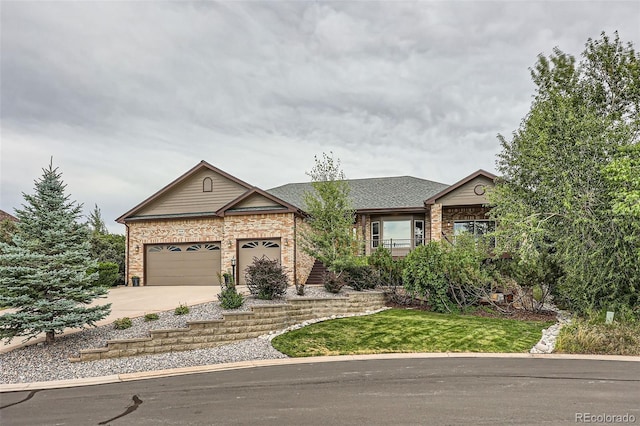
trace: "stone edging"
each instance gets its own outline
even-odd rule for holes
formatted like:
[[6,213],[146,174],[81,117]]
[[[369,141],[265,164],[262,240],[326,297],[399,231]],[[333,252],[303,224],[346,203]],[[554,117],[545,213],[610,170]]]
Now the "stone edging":
[[556,309],[556,323],[546,329],[542,329],[542,336],[540,340],[529,352],[532,354],[550,354],[554,351],[557,338],[560,332],[561,328],[571,322],[570,314]]
[[106,347],[80,350],[80,358],[70,358],[70,362],[90,361],[177,351],[210,348],[257,337],[317,318],[329,318],[333,316],[359,314],[375,311],[385,306],[385,296],[383,292],[364,292],[362,293],[349,293],[347,297],[329,298],[295,298],[287,299],[285,304],[273,305],[268,304],[252,306],[250,311],[223,313],[223,319],[202,321],[192,321],[187,323],[187,328],[159,330],[150,330],[148,337],[107,341]]

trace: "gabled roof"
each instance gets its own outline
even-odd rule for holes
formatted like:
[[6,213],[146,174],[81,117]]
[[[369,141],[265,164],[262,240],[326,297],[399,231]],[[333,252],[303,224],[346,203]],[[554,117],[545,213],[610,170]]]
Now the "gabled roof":
[[[284,207],[281,209],[253,209],[250,211],[270,212],[294,212],[298,214],[302,214],[296,207],[277,197],[247,183],[229,174],[203,160],[195,166],[151,196],[115,220],[119,223],[123,223],[128,219],[155,219],[185,217],[219,217],[231,213],[232,207],[254,194],[259,194]],[[204,168],[210,170],[238,184],[247,189],[244,193],[216,211],[206,212],[151,215],[146,215],[139,218],[135,218],[136,213],[142,210],[174,188]]]
[[14,222],[18,222],[19,220],[19,219],[12,215],[2,210],[0,210],[0,221],[9,220]]
[[424,202],[425,205],[435,204],[436,200],[454,191],[460,187],[478,177],[486,177],[494,182],[497,176],[491,173],[481,169],[477,171],[439,192],[426,199]]
[[[360,212],[381,210],[424,209],[424,197],[429,197],[445,189],[448,185],[423,179],[407,176],[389,177],[346,180],[350,187],[350,197],[354,208]],[[299,208],[304,210],[304,192],[314,192],[311,182],[287,184],[267,190],[267,192]]]
[[[281,199],[256,187],[252,187],[252,189],[224,206],[215,213],[219,216],[222,216],[236,214],[244,214],[254,212],[267,213],[280,212],[290,212],[299,214],[303,214],[300,209]],[[233,208],[236,206],[256,194],[260,195],[282,206],[282,207],[273,206],[261,207]]]

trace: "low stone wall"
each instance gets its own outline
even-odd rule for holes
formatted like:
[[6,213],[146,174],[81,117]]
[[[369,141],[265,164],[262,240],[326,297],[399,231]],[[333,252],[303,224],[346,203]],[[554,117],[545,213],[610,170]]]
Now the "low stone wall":
[[351,293],[346,297],[339,297],[327,299],[300,298],[288,299],[285,304],[277,305],[252,306],[251,311],[225,313],[222,319],[216,320],[187,322],[188,328],[160,330],[150,330],[150,337],[107,341],[106,347],[102,348],[80,350],[80,358],[71,358],[72,362],[88,361],[196,349],[210,348],[260,336],[310,319],[328,317],[334,315],[344,315],[362,313],[379,309],[385,306],[385,298],[383,292],[367,292],[365,293]]

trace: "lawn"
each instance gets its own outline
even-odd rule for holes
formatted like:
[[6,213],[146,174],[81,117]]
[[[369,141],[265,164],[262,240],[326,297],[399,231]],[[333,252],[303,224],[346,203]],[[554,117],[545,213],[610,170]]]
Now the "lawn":
[[297,357],[329,355],[363,354],[405,352],[527,352],[541,339],[541,330],[553,324],[552,322],[536,322],[446,314],[440,314],[415,310],[392,309],[371,315],[338,319],[315,324],[275,337],[272,342],[275,348],[288,356]]

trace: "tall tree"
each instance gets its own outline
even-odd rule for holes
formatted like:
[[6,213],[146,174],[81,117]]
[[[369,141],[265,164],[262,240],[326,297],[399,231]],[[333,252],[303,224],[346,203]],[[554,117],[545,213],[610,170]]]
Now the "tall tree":
[[65,328],[92,325],[109,314],[111,305],[87,306],[93,300],[107,293],[107,288],[96,285],[97,274],[87,274],[88,269],[97,267],[97,263],[89,258],[89,232],[86,225],[80,223],[81,205],[69,201],[60,173],[50,164],[40,179],[35,181],[35,193],[31,195],[23,194],[26,204],[16,213],[19,220],[13,246],[0,242],[0,306],[17,308],[17,312],[0,315],[0,337],[8,341],[18,336],[24,336],[29,340],[44,332],[48,343],[53,341],[56,333],[61,333]]
[[635,255],[638,227],[627,221],[614,221],[613,200],[626,186],[625,180],[606,179],[604,171],[620,151],[638,145],[640,132],[640,57],[630,44],[623,44],[616,33],[613,40],[603,33],[599,40],[589,39],[580,61],[556,48],[549,58],[541,55],[531,72],[537,91],[530,111],[510,141],[499,135],[502,148],[496,165],[502,177],[490,195],[493,205],[492,216],[499,221],[498,242],[503,250],[517,253],[522,260],[535,262],[549,253],[564,272],[557,288],[556,300],[579,312],[607,307],[629,308],[639,304],[640,266]]
[[101,210],[99,208],[97,204],[95,204],[93,209],[88,218],[88,223],[87,223],[93,234],[100,234],[104,235],[109,234],[101,214]]
[[353,227],[355,212],[349,198],[350,187],[341,168],[339,159],[335,159],[332,154],[323,153],[322,158],[314,157],[316,166],[307,174],[311,179],[312,191],[304,194],[305,211],[309,214],[307,221],[308,227],[302,230],[302,246],[304,251],[318,260],[334,272],[339,273],[353,261],[357,248],[357,242],[353,234]]
[[90,254],[91,258],[96,259],[102,264],[107,262],[118,264],[118,276],[116,280],[116,284],[125,284],[125,262],[126,264],[125,253],[126,239],[124,235],[114,234],[109,233],[101,214],[99,207],[95,203],[93,211],[89,214],[87,225],[91,231],[90,240]]

